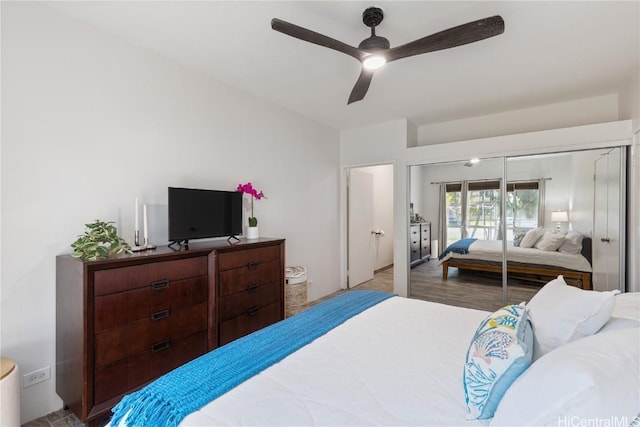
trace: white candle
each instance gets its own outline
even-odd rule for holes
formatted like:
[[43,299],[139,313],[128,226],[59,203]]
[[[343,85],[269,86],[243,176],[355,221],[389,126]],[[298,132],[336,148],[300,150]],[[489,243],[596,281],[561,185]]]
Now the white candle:
[[135,232],[139,232],[139,202],[137,197],[136,196],[135,203],[135,221],[134,228]]
[[147,212],[147,206],[145,203],[143,206],[143,237],[145,242],[147,242],[148,238],[148,231]]

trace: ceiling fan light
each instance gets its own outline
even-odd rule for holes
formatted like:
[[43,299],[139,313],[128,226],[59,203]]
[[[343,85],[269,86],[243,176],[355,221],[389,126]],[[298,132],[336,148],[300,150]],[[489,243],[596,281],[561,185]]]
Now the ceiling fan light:
[[384,56],[380,55],[370,55],[365,58],[362,63],[364,68],[371,70],[379,69],[380,68],[386,64],[386,59]]

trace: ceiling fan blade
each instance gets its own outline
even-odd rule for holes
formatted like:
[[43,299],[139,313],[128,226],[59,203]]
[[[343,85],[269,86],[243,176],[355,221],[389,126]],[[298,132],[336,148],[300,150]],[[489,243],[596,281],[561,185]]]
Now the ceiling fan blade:
[[353,88],[348,100],[348,104],[358,101],[362,100],[366,94],[370,85],[374,72],[373,70],[368,70],[363,67],[361,73]]
[[321,34],[276,18],[272,18],[271,23],[272,29],[295,38],[332,49],[349,55],[360,61],[367,55],[367,53],[347,44],[329,37]]
[[388,62],[424,53],[436,51],[451,48],[478,41],[504,33],[504,20],[499,16],[493,16],[450,28],[414,41],[391,49],[387,52],[386,57]]

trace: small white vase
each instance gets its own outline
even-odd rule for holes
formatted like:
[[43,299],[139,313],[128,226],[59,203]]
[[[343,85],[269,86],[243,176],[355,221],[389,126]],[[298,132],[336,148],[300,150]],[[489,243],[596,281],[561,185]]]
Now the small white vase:
[[249,239],[258,239],[259,237],[259,231],[258,226],[253,227],[249,226],[247,229],[246,238]]

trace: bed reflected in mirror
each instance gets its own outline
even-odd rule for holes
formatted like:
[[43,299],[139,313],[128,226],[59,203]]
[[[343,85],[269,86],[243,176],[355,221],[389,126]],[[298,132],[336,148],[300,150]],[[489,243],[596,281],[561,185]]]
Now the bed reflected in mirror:
[[[624,266],[624,234],[621,230],[624,197],[621,197],[621,180],[625,175],[624,151],[620,148],[611,148],[539,155],[411,166],[411,221],[410,239],[411,249],[410,297],[470,308],[494,310],[505,304],[529,301],[545,283],[561,274],[569,285],[585,289],[608,290],[622,287]],[[428,223],[431,229],[430,256],[415,258],[415,223]]]
[[[494,255],[498,270],[490,274],[454,267],[448,267],[447,262],[457,256],[466,254],[476,242],[501,242],[501,184],[503,180],[504,158],[491,159],[473,159],[457,162],[411,166],[410,246],[411,262],[410,285],[410,297],[470,308],[494,310],[502,305],[503,293],[501,272],[502,244],[496,245]],[[429,223],[431,230],[430,257],[421,256],[416,262],[416,237],[416,224]]]
[[[525,283],[543,285],[558,275],[562,275],[568,284],[585,289],[603,291],[623,288],[624,255],[624,233],[621,228],[625,197],[621,197],[625,172],[624,150],[619,147],[602,149],[507,158],[507,180],[513,186],[509,190],[507,213],[514,217],[513,231],[517,239],[508,239],[514,250],[508,251],[508,293],[514,293],[514,284]],[[532,227],[533,221],[528,220],[535,209],[527,211],[529,198],[525,187],[535,176],[540,178],[537,228]],[[512,254],[525,250],[528,258],[521,266],[521,260],[510,259]],[[525,241],[527,234],[535,236]]]

